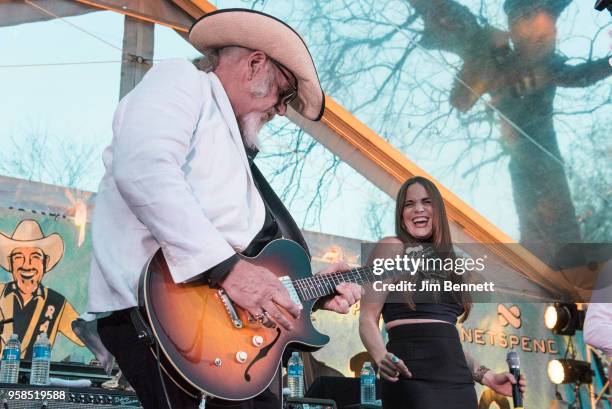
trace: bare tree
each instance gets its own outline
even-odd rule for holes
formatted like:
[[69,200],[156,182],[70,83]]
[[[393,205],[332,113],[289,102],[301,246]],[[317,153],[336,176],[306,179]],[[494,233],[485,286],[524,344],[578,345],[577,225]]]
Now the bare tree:
[[95,176],[92,170],[93,166],[99,159],[99,146],[95,144],[79,142],[75,138],[67,139],[50,136],[46,130],[36,130],[29,131],[20,137],[13,135],[0,152],[0,171],[2,175],[73,188],[83,188],[87,186],[93,186]]
[[[612,194],[612,189],[609,183],[612,179],[612,167],[609,162],[612,154],[612,147],[610,143],[610,135],[612,135],[612,127],[608,122],[606,124],[595,124],[591,133],[587,134],[584,139],[573,141],[571,151],[568,160],[569,165],[574,169],[581,169],[581,178],[569,176],[569,181],[576,206],[577,218],[582,234],[582,238],[585,243],[612,243],[612,224],[611,209],[609,199]],[[584,166],[585,162],[589,166]]]
[[508,0],[504,3],[504,10],[508,17],[509,33],[504,32],[480,22],[466,8],[453,1],[437,1],[411,0],[411,4],[424,19],[424,27],[421,42],[427,48],[444,50],[459,55],[463,62],[457,81],[453,85],[450,97],[452,105],[462,112],[468,112],[480,96],[488,92],[500,114],[499,122],[505,150],[510,157],[509,168],[520,226],[521,241],[528,243],[568,243],[581,241],[576,213],[568,184],[565,164],[559,149],[553,121],[553,102],[558,87],[587,87],[612,74],[612,70],[606,58],[570,65],[565,57],[555,53],[557,18],[569,4],[570,0],[538,0],[534,1]]
[[[610,105],[610,85],[605,83],[596,91],[595,86],[612,74],[607,55],[597,57],[592,44],[611,26],[603,25],[589,41],[584,54],[568,57],[559,50],[558,43],[569,39],[557,39],[560,17],[572,0],[507,0],[503,3],[473,0],[469,7],[453,0],[417,0],[397,1],[353,0],[333,1],[313,0],[308,8],[300,1],[293,4],[300,12],[292,13],[312,49],[325,90],[405,153],[419,143],[434,156],[446,156],[448,171],[476,181],[498,163],[508,166],[522,243],[551,243],[540,255],[545,258],[555,253],[555,243],[579,242],[583,238],[610,238],[610,233],[596,232],[602,221],[610,219],[609,152],[597,143],[609,144],[591,124],[581,127],[570,152],[562,156],[557,133],[569,114],[586,124],[588,118],[602,119]],[[270,155],[283,164],[274,176],[290,175],[284,197],[291,201],[299,191],[299,178],[308,156],[317,150],[311,138],[283,127],[273,130],[287,141]],[[314,212],[331,185],[328,179],[310,189]],[[328,153],[321,178],[329,178],[338,162]],[[599,149],[608,152],[598,167],[588,160]],[[458,153],[449,161],[447,152],[452,148]],[[571,24],[573,16],[567,16],[563,24]],[[563,135],[571,135],[571,130],[562,129]],[[597,210],[584,210],[596,203]]]

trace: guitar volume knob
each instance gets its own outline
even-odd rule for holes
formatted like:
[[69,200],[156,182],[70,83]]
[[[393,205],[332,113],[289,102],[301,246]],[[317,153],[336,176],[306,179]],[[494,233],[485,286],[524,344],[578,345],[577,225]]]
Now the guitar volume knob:
[[263,340],[264,341],[262,336],[256,335],[257,336],[253,336],[252,341],[253,345],[257,347],[261,346],[263,344]]
[[215,358],[214,363],[214,364],[216,367],[220,367],[222,364],[222,360],[219,358]]
[[243,363],[247,361],[248,355],[245,351],[238,351],[236,354],[236,359],[239,363]]

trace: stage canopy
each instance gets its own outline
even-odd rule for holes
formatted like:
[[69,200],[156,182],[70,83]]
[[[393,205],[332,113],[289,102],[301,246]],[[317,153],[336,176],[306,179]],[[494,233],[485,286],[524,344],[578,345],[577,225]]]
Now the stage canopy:
[[[327,96],[324,120],[313,124],[291,111],[288,120],[268,126],[260,165],[305,227],[321,226],[339,234],[375,240],[382,234],[393,234],[393,201],[400,184],[411,175],[422,175],[435,180],[444,195],[456,243],[481,243],[499,262],[500,268],[490,273],[510,291],[527,292],[535,297],[564,296],[581,290],[560,271],[576,264],[559,262],[569,243],[610,242],[610,115],[611,86],[605,34],[608,22],[590,18],[590,7],[564,0],[470,2],[416,0],[379,2],[363,1],[345,2],[298,0],[284,2],[203,0],[105,1],[86,0],[4,1],[0,1],[0,26],[17,38],[43,21],[65,30],[61,45],[45,44],[45,36],[40,34],[33,50],[9,48],[2,54],[10,57],[0,72],[1,78],[18,78],[28,84],[52,88],[60,70],[79,70],[54,93],[70,93],[74,112],[62,112],[67,118],[79,118],[82,108],[89,106],[86,118],[103,99],[107,124],[117,99],[129,91],[155,61],[171,57],[193,58],[198,55],[182,38],[194,20],[217,7],[251,7],[275,15],[297,28],[310,46]],[[36,101],[15,101],[23,114],[11,115],[37,125],[36,136],[45,124],[32,116]],[[5,163],[0,169],[4,175],[49,182],[38,173]],[[99,154],[109,138],[107,130],[90,136],[81,153]],[[88,92],[88,81],[78,84],[77,77],[89,69],[89,81],[106,82],[103,88],[116,90],[98,97]],[[95,185],[79,186],[75,176],[73,186],[95,190]],[[74,166],[76,172],[85,172],[85,167]],[[2,200],[19,202],[19,196]]]

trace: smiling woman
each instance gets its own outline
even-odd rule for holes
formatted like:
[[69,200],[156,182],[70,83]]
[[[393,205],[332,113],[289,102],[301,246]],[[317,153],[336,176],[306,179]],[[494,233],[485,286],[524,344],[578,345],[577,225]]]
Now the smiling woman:
[[414,183],[407,188],[406,195],[402,217],[409,234],[418,239],[426,239],[431,236],[433,219],[432,208],[432,201],[425,187],[419,183]]
[[435,245],[449,244],[451,240],[450,231],[445,224],[447,217],[443,199],[434,183],[423,177],[414,177],[405,182],[398,192],[396,204],[396,235],[402,242],[407,243],[415,241],[423,241],[433,238]]
[[[364,345],[375,361],[382,379],[382,394],[383,408],[427,409],[438,408],[475,409],[477,405],[473,380],[486,385],[500,393],[508,395],[511,379],[505,374],[494,374],[470,358],[468,363],[455,325],[460,317],[464,322],[473,306],[468,290],[493,291],[492,285],[483,285],[472,287],[463,282],[465,276],[454,270],[445,275],[443,290],[441,294],[440,272],[436,272],[434,280],[429,277],[427,269],[418,269],[415,276],[416,283],[402,281],[400,276],[367,289],[361,304],[359,323],[359,332]],[[443,200],[435,184],[423,177],[413,177],[402,184],[396,199],[396,236],[381,239],[371,255],[367,265],[377,258],[391,259],[411,248],[419,245],[433,249],[433,259],[440,258],[456,259],[452,246],[449,224]],[[382,314],[390,341],[385,345],[379,329],[379,321]],[[420,297],[415,292],[433,293],[433,297]],[[393,292],[401,293],[399,298],[391,296]],[[446,393],[440,394],[442,388]]]

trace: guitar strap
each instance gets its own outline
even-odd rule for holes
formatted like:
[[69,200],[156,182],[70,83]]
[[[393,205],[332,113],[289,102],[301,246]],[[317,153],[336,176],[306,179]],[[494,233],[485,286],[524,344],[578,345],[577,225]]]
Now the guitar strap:
[[130,318],[135,329],[136,330],[138,339],[144,343],[149,346],[152,346],[156,343],[155,338],[151,329],[142,316],[138,307],[134,307],[129,309]]
[[252,175],[255,183],[266,206],[269,210],[276,221],[283,238],[289,239],[296,242],[303,248],[310,259],[311,257],[309,250],[301,231],[281,200],[276,194],[254,162],[253,159],[257,152],[247,148],[247,154],[249,161]]

